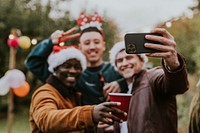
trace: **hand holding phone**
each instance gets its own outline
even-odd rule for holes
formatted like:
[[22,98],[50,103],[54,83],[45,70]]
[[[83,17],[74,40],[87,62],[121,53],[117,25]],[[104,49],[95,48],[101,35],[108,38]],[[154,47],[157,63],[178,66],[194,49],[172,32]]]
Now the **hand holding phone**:
[[146,43],[150,43],[159,44],[161,43],[149,40],[146,39],[145,36],[148,35],[162,36],[162,35],[155,33],[129,33],[127,34],[126,34],[124,38],[125,40],[125,45],[126,53],[129,54],[134,54],[149,53],[159,52],[158,50],[147,48],[143,45]]

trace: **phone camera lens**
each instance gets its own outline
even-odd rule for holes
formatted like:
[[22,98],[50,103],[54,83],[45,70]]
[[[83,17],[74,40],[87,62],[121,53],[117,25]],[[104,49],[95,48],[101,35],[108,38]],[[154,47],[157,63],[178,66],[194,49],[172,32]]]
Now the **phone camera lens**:
[[134,53],[136,50],[136,48],[134,44],[128,44],[128,47],[127,48],[129,53]]

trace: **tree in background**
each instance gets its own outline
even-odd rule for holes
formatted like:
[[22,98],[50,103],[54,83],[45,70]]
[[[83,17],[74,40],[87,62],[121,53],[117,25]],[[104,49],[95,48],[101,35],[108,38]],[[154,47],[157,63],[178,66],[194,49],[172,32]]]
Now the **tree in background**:
[[189,73],[196,73],[200,74],[200,62],[198,58],[200,57],[200,38],[199,40],[200,34],[200,15],[199,13],[195,15],[194,15],[193,19],[183,19],[179,21],[173,22],[173,24],[171,28],[169,28],[169,30],[174,36],[176,40],[177,44],[177,49],[185,56],[188,69]]
[[[41,1],[39,0],[0,0],[0,57],[0,76],[1,78],[8,69],[9,57],[9,48],[7,44],[7,40],[11,29],[14,28],[20,29],[23,35],[29,36],[31,38],[37,38],[38,42],[49,37],[51,33],[58,29],[65,31],[75,26],[76,26],[76,20],[70,20],[69,12],[65,12],[65,16],[60,18],[54,19],[50,17],[50,13],[53,9],[52,4],[50,0],[48,1],[46,5],[41,5]],[[39,84],[33,75],[28,73],[24,65],[24,61],[26,57],[31,50],[35,46],[31,46],[28,50],[24,50],[20,48],[17,48],[17,52],[16,56],[17,60],[16,69],[22,70],[27,76],[27,80],[31,86],[32,92]],[[106,48],[107,52],[116,41],[118,32],[117,28],[118,27],[107,18],[105,18],[103,24],[105,35],[105,39],[107,43]],[[28,106],[29,101],[31,94],[26,98],[20,104],[26,103]],[[69,42],[64,45],[78,44],[78,39]],[[108,60],[108,56],[107,53],[104,57],[104,60]],[[3,97],[0,97],[0,105],[2,104],[1,99]],[[59,13],[59,10],[54,10]],[[58,2],[53,4],[59,4]],[[18,99],[14,101],[19,101]],[[53,5],[55,7],[57,5]]]

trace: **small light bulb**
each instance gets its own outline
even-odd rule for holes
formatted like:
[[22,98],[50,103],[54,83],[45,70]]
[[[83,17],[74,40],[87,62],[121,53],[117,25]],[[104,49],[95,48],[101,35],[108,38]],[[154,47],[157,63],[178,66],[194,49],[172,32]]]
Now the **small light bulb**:
[[10,34],[9,37],[9,39],[14,39],[14,35],[12,34]]
[[37,43],[37,39],[32,39],[31,41],[32,45],[36,45]]
[[64,42],[60,42],[62,43],[59,43],[59,46],[64,46]]
[[165,24],[167,28],[169,28],[173,25],[172,24],[171,22],[166,22],[166,24]]

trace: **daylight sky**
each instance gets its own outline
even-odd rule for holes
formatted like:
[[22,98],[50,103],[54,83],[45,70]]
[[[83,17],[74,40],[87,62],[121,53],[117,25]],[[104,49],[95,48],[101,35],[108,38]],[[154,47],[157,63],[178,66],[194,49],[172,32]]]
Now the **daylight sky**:
[[[72,0],[69,2],[63,2],[59,4],[56,8],[56,9],[60,9],[64,11],[69,11],[72,18],[73,19],[77,19],[79,15],[80,12],[84,9],[86,9],[86,12],[92,14],[93,11],[97,11],[101,16],[104,16],[109,17],[114,20],[119,27],[121,29],[122,33],[131,32],[138,32],[147,31],[149,30],[157,24],[160,23],[165,22],[173,18],[177,18],[184,15],[192,17],[191,16],[192,14],[190,9],[188,8],[196,6],[198,3],[194,0]],[[59,15],[52,11],[51,16],[57,16],[57,18],[60,14],[62,17],[62,13],[59,13]]]

